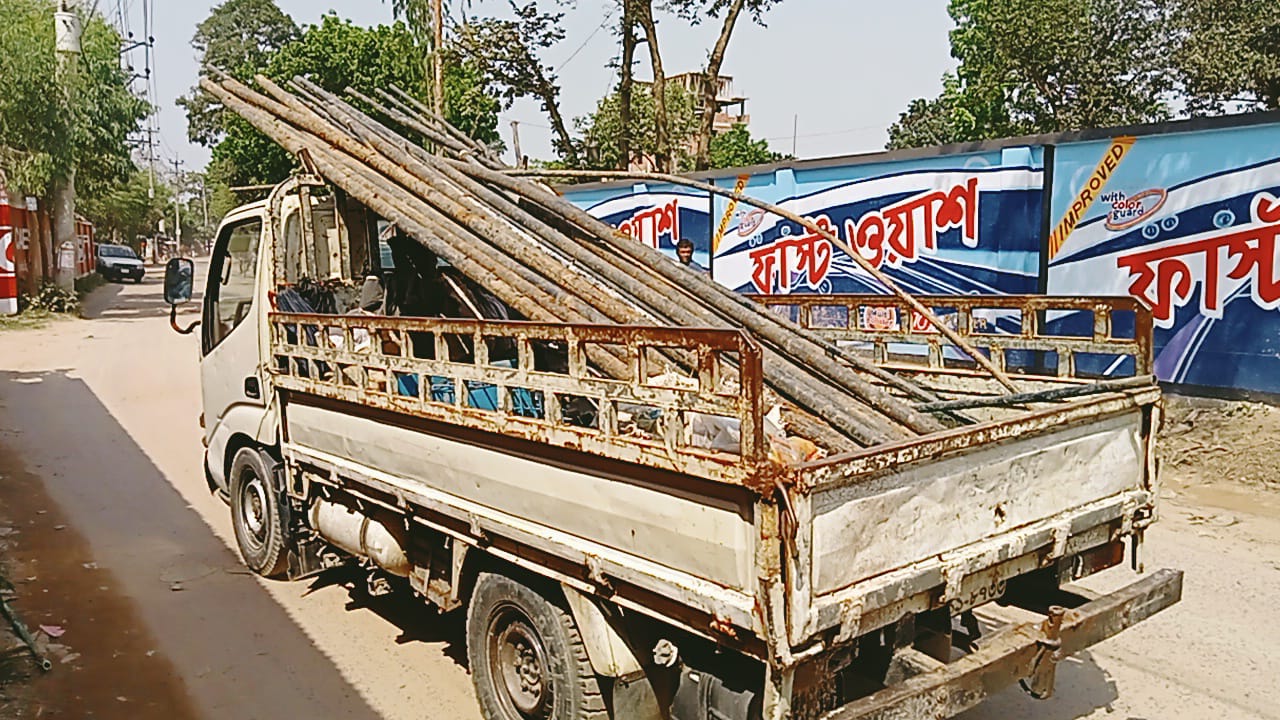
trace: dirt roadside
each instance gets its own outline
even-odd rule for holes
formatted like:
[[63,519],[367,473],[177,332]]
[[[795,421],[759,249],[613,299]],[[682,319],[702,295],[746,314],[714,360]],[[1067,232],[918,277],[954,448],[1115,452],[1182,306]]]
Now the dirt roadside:
[[37,639],[40,650],[55,666],[48,674],[37,671],[20,642],[0,665],[0,717],[18,720],[23,718],[94,717],[102,720],[191,719],[198,718],[182,679],[166,656],[156,651],[157,644],[114,577],[93,562],[89,546],[45,493],[41,480],[28,472],[10,450],[0,445],[0,547],[3,558],[3,575],[15,586],[11,605]]

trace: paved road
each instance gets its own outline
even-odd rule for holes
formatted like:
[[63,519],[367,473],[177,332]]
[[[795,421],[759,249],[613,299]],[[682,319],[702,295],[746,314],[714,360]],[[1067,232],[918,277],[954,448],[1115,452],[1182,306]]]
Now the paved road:
[[[65,717],[131,718],[477,718],[461,642],[462,624],[457,615],[438,617],[409,598],[372,602],[342,576],[294,584],[261,581],[241,571],[225,506],[207,493],[200,466],[197,340],[170,332],[157,278],[139,286],[110,286],[90,297],[87,320],[61,322],[44,329],[0,334],[0,511],[19,531],[19,565],[35,579],[22,583],[24,611],[40,622],[64,625],[62,642],[79,655],[44,679],[62,699],[51,707]],[[1280,582],[1280,499],[1224,487],[1171,492],[1163,524],[1149,535],[1147,566],[1178,566],[1187,570],[1187,597],[1179,607],[1061,666],[1058,697],[1039,704],[1011,691],[965,716],[967,720],[1102,718],[1280,718],[1280,683],[1269,659],[1280,642],[1274,609]],[[1119,571],[1105,582],[1120,584],[1127,574]]]

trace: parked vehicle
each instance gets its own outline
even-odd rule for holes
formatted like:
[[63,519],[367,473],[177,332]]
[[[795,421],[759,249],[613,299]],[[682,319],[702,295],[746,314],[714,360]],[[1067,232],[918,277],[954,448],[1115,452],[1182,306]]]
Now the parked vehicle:
[[[1000,387],[951,361],[934,330],[911,323],[812,325],[835,341],[863,343],[883,363],[921,362],[911,370],[972,415],[965,424],[900,442],[788,462],[771,432],[761,348],[747,331],[519,322],[501,302],[413,244],[395,245],[395,227],[317,178],[299,176],[278,187],[268,200],[234,210],[219,225],[203,297],[201,364],[206,472],[211,488],[228,499],[237,543],[247,567],[264,576],[298,578],[350,560],[367,567],[371,592],[413,590],[441,610],[466,609],[467,651],[481,709],[489,720],[614,718],[947,718],[1020,679],[1035,696],[1050,695],[1057,662],[1179,601],[1182,573],[1161,569],[1107,596],[1084,592],[1073,581],[1129,560],[1136,569],[1143,532],[1154,520],[1158,486],[1154,445],[1161,395],[1150,377],[1149,314],[1130,299],[928,297],[928,305],[957,312],[957,330],[995,352],[1055,353],[1057,374],[1019,378],[1033,394],[1017,405],[985,403]],[[1073,352],[1132,357],[1135,378],[1105,387],[1074,376]],[[1036,319],[1061,309],[1089,309],[1098,319],[1093,337],[1045,337]],[[893,297],[775,298],[809,324],[814,305],[897,308]],[[977,335],[966,320],[980,307],[1015,314],[1023,323],[1020,336]],[[191,298],[192,263],[175,258],[166,276],[166,299],[175,305]],[[991,631],[983,614],[997,603],[1038,612],[1041,620]],[[630,378],[604,377],[591,368],[599,346],[632,358]],[[700,358],[691,376],[654,376],[662,357]],[[1136,336],[1113,337],[1110,318],[1121,313],[1136,316]],[[929,351],[916,356],[901,350],[912,343]]]
[[124,245],[97,244],[96,270],[108,281],[122,282],[128,279],[140,284],[145,274],[144,264],[132,248]]

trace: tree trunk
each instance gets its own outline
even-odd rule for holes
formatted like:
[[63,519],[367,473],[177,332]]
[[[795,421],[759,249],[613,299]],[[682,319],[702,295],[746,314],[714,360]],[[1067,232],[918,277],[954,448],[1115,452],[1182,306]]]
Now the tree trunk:
[[665,78],[653,13],[652,0],[637,1],[638,8],[637,19],[644,30],[650,57],[653,76],[653,95],[655,114],[655,166],[658,171],[668,173],[675,172],[669,141],[669,133],[665,91]]
[[558,106],[557,89],[554,84],[541,77],[539,77],[541,88],[540,96],[545,109],[551,121],[553,129],[558,139],[564,158],[570,167],[578,167],[578,157],[566,124]]
[[63,267],[58,264],[63,246],[74,248],[76,244],[75,219],[76,209],[75,170],[72,169],[62,176],[55,179],[52,190],[51,220],[52,228],[52,241],[50,248],[53,263],[49,266],[51,278],[65,288],[69,289],[74,285],[75,267]]
[[702,84],[702,113],[696,138],[695,168],[699,170],[708,169],[710,163],[709,148],[714,128],[714,121],[719,108],[716,102],[718,91],[718,79],[729,41],[738,18],[745,4],[745,0],[734,0],[729,7],[719,36],[711,54]]
[[622,0],[622,58],[619,91],[620,106],[619,111],[620,126],[619,147],[620,155],[618,170],[626,170],[630,169],[632,129],[632,115],[631,110],[633,79],[633,67],[636,42],[633,13],[631,7],[633,0]]
[[36,221],[36,228],[31,237],[31,245],[28,251],[32,283],[36,291],[50,278],[52,271],[51,249],[52,239],[51,221],[49,210],[53,205],[47,196],[39,200],[37,212],[33,214]]

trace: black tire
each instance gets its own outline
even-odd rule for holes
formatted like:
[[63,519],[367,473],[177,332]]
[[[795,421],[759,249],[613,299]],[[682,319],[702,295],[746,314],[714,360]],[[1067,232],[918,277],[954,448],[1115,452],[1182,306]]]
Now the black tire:
[[608,716],[598,678],[592,669],[579,631],[562,598],[550,592],[539,591],[502,574],[482,573],[478,578],[468,607],[467,624],[467,650],[471,673],[483,716],[488,720],[605,720]]
[[245,565],[256,573],[268,578],[281,578],[287,570],[287,552],[286,539],[287,527],[286,510],[281,504],[283,500],[275,481],[275,460],[255,448],[243,448],[234,455],[230,470],[231,513],[236,540]]

